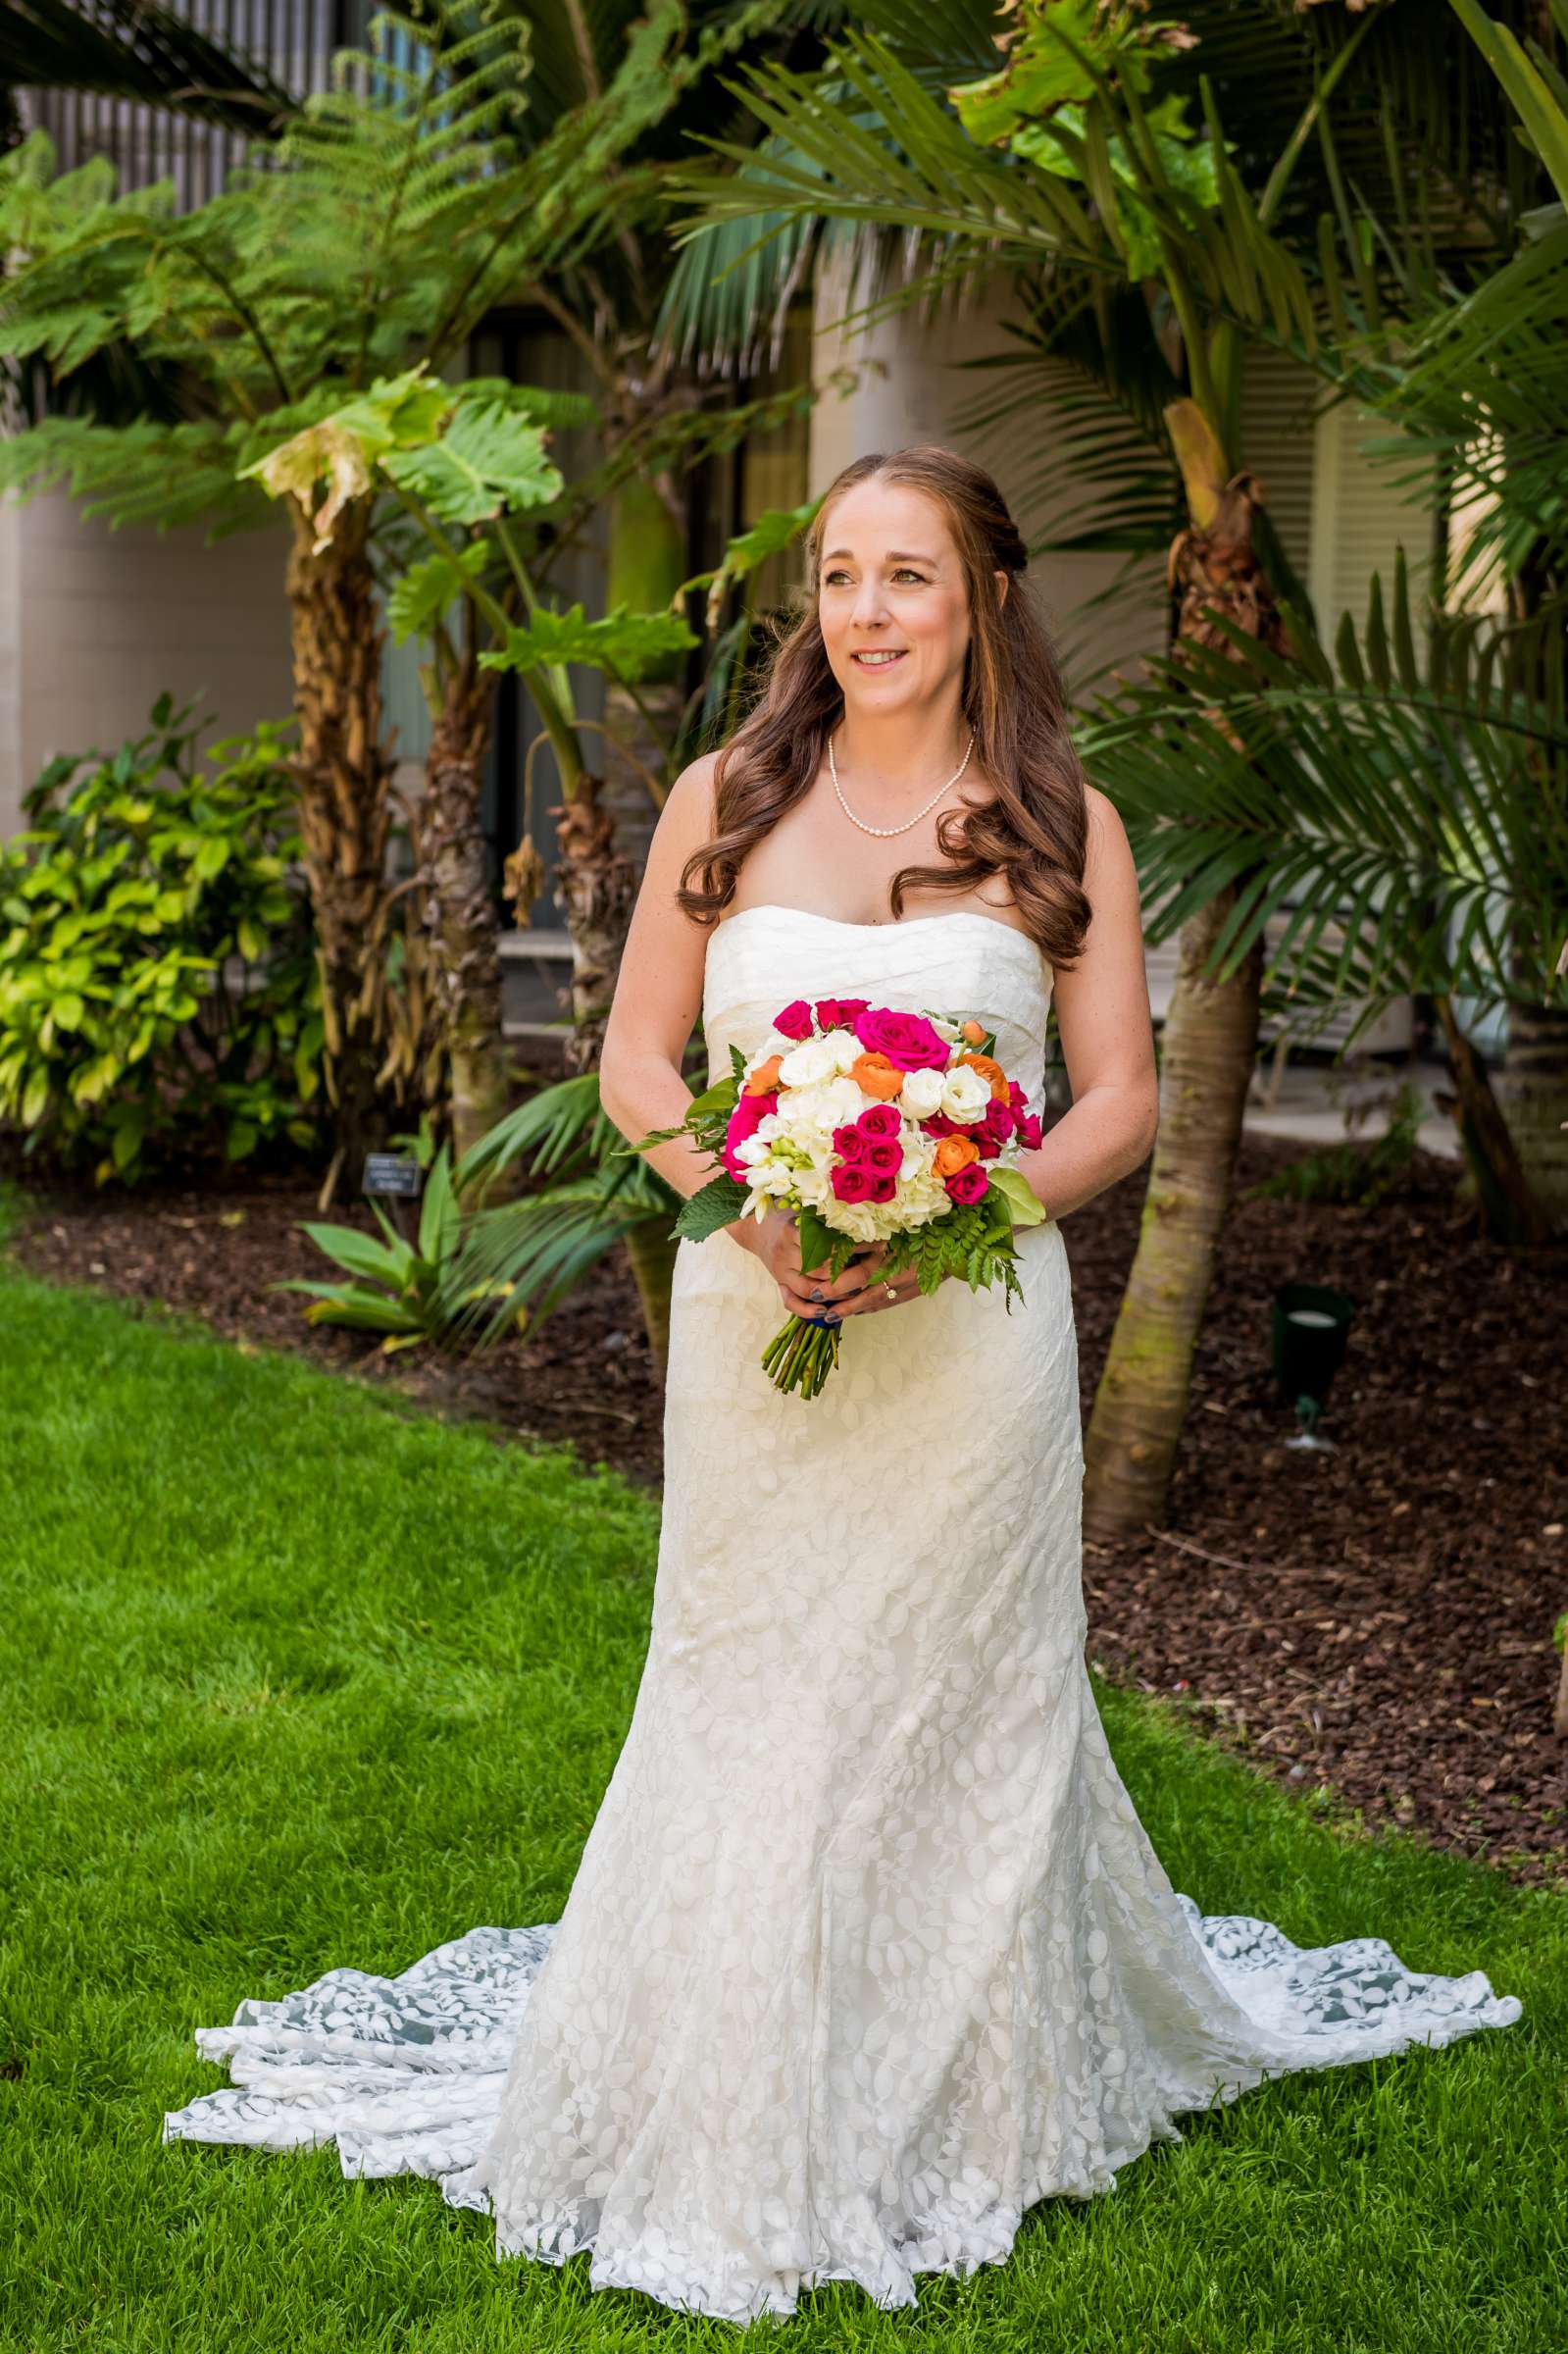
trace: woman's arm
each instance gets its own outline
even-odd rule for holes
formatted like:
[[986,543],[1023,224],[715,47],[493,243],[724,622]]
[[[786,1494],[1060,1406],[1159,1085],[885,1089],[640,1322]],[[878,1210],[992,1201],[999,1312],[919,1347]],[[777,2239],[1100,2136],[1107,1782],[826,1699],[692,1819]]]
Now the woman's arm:
[[1084,888],[1093,912],[1076,969],[1057,974],[1052,995],[1074,1101],[1037,1148],[1020,1155],[1020,1169],[1052,1217],[1060,1218],[1093,1199],[1142,1162],[1152,1148],[1159,1122],[1159,1098],[1136,865],[1120,815],[1106,796],[1090,786],[1087,790],[1089,825]]

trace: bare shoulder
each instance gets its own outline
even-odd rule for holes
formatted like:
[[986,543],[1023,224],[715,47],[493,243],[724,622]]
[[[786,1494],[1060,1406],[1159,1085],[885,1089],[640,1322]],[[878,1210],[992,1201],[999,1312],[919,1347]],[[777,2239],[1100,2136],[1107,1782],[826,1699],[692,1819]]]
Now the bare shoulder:
[[693,842],[707,841],[713,835],[716,787],[716,771],[720,753],[716,750],[701,754],[679,773],[666,795],[663,814],[673,820],[673,829]]
[[1129,847],[1124,822],[1114,802],[1098,788],[1086,782],[1085,796],[1087,818],[1087,858],[1089,862],[1118,854]]

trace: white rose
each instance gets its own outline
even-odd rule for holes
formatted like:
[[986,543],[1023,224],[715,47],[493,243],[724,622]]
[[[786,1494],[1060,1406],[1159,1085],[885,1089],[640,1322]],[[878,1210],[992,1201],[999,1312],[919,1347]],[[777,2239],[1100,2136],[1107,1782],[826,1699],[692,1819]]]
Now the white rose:
[[901,1107],[915,1119],[930,1117],[941,1108],[947,1074],[940,1070],[922,1068],[909,1071],[905,1077],[900,1097]]
[[779,1075],[781,1086],[788,1088],[809,1086],[835,1076],[839,1068],[835,1052],[827,1039],[811,1037],[794,1046],[783,1058]]
[[970,1065],[959,1065],[945,1075],[940,1108],[951,1119],[962,1124],[978,1119],[990,1100],[989,1083]]
[[814,1129],[826,1138],[835,1126],[853,1121],[864,1106],[861,1092],[856,1083],[844,1076],[834,1074],[823,1077],[814,1084],[793,1090],[785,1105],[792,1134]]

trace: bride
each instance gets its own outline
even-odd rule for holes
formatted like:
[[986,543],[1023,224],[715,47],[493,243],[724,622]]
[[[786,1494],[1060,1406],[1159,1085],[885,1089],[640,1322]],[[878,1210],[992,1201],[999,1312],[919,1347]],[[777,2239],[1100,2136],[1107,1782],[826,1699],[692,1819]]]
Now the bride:
[[[859,460],[832,485],[813,533],[811,601],[777,652],[765,697],[731,744],[679,777],[660,815],[616,991],[601,1071],[605,1109],[632,1142],[679,1123],[691,1097],[680,1068],[698,1012],[713,1076],[761,1049],[786,1000],[833,996],[980,1017],[1005,1069],[1037,1100],[1053,1001],[1074,1101],[1021,1165],[1048,1216],[1018,1236],[1023,1304],[950,1280],[925,1296],[868,1246],[835,1281],[799,1263],[799,1235],[783,1210],[678,1250],[666,1406],[666,1482],[649,1648],[628,1733],[559,1922],[469,1928],[390,1979],[347,1967],[196,2036],[233,2080],[165,2118],[164,2136],[289,2147],[335,2139],[346,2175],[420,2173],[493,2220],[496,2252],[558,2264],[588,2250],[590,2286],[635,2286],[671,2307],[744,2322],[835,2277],[858,2282],[885,2308],[915,2302],[915,2276],[1004,2262],[1026,2210],[1049,2195],[1089,2198],[1188,2113],[1283,2073],[1436,2044],[1520,2016],[1483,1975],[1423,1975],[1372,1935],[1310,1951],[1246,1914],[1203,1917],[1158,1863],[1109,1754],[1084,1663],[1077,1350],[1062,1219],[1141,1164],[1156,1131],[1157,1094],[1135,866],[1117,814],[1079,770],[1049,646],[1029,602],[1021,538],[990,477],[943,448]],[[841,1323],[840,1366],[817,1401],[778,1396],[757,1361],[783,1306]],[[685,1136],[646,1156],[684,1195],[712,1174]]]

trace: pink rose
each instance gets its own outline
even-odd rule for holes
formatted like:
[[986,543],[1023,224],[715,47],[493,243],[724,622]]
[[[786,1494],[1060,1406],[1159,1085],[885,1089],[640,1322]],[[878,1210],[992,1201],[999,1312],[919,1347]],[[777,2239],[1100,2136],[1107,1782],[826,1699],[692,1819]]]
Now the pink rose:
[[875,1138],[868,1144],[865,1156],[867,1166],[878,1176],[896,1175],[902,1164],[902,1147],[894,1139]]
[[806,999],[796,998],[774,1018],[774,1029],[793,1041],[801,1041],[810,1035],[813,1027],[811,1006]]
[[897,1183],[895,1176],[887,1175],[873,1180],[873,1188],[870,1198],[873,1203],[884,1203],[893,1201],[896,1195]]
[[869,1142],[858,1126],[845,1124],[835,1128],[833,1135],[834,1148],[845,1160],[858,1163],[866,1159]]
[[895,1009],[882,1008],[863,1011],[854,1022],[855,1036],[868,1051],[883,1053],[894,1066],[906,1070],[926,1068],[946,1070],[949,1053],[948,1046],[924,1017]]
[[831,1183],[836,1200],[852,1203],[864,1202],[871,1197],[874,1181],[871,1173],[863,1162],[845,1162],[835,1166],[831,1173]]
[[998,1145],[1006,1142],[1013,1132],[1016,1122],[1014,1112],[1010,1104],[994,1097],[986,1106],[981,1125]]
[[945,1189],[954,1202],[965,1204],[973,1203],[981,1199],[988,1189],[988,1180],[980,1161],[968,1163],[944,1180]]
[[1001,1145],[983,1123],[966,1131],[976,1146],[982,1160],[987,1160],[999,1156]]
[[900,1113],[889,1101],[871,1105],[859,1114],[855,1125],[865,1137],[890,1138],[898,1136],[902,1123]]
[[1020,1123],[1018,1132],[1020,1145],[1027,1150],[1038,1149],[1042,1140],[1042,1125],[1038,1114],[1028,1114]]
[[948,1115],[938,1112],[917,1122],[922,1131],[933,1138],[937,1139],[960,1132],[957,1125]]
[[815,1010],[818,1024],[824,1031],[841,1028],[852,1028],[858,1016],[867,1009],[868,999],[826,998],[817,1001]]
[[1021,1119],[1026,1113],[1028,1106],[1028,1096],[1016,1078],[1008,1081],[1008,1101],[1015,1115]]

